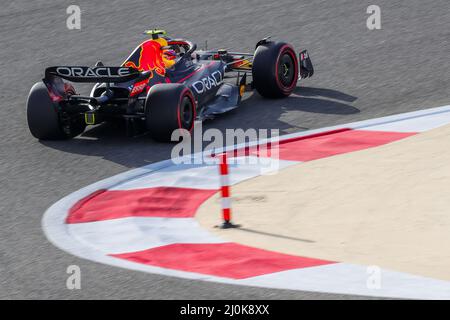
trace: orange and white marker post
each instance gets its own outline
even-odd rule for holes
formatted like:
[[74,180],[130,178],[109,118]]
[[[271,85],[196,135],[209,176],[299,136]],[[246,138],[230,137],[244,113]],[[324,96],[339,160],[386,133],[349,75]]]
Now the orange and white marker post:
[[227,155],[225,152],[219,155],[220,162],[219,165],[220,176],[221,190],[221,205],[223,220],[223,224],[219,227],[223,229],[231,228],[235,228],[240,226],[231,223],[231,199],[230,192],[229,173],[229,169],[227,159]]

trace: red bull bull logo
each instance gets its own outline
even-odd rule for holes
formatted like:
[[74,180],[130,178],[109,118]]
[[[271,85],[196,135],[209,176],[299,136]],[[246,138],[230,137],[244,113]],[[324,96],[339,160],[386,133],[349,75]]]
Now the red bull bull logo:
[[152,71],[156,72],[159,76],[165,76],[165,67],[163,59],[163,54],[161,49],[161,45],[159,42],[152,40],[148,40],[141,44],[138,49],[124,64],[125,67],[131,67],[139,70],[140,71]]

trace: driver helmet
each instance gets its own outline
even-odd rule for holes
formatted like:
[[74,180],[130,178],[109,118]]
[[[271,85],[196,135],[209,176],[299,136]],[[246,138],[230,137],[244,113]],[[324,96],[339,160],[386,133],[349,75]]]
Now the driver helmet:
[[177,56],[177,53],[172,49],[168,46],[168,41],[164,38],[160,38],[152,40],[158,42],[161,46],[162,59],[166,68],[170,68],[175,64]]

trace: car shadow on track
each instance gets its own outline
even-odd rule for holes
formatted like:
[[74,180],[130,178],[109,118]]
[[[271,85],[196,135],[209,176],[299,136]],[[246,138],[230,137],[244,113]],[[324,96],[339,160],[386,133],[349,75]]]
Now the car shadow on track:
[[[279,129],[280,134],[311,129],[321,117],[346,116],[359,113],[359,109],[351,105],[358,98],[339,91],[330,89],[309,87],[298,87],[290,97],[283,99],[265,99],[255,92],[247,95],[238,108],[211,121],[205,121],[202,125],[202,131],[212,128],[218,129],[224,133],[228,129]],[[134,137],[127,137],[124,123],[105,123],[86,130],[81,136],[71,140],[63,141],[41,141],[45,146],[65,152],[84,155],[101,157],[109,161],[131,168],[139,167],[154,162],[170,158],[174,143],[160,143],[155,141],[147,134]],[[203,142],[204,147],[211,142]]]
[[310,87],[300,87],[302,88],[297,88],[292,96],[298,99],[297,104],[298,102],[297,110],[307,112],[340,115],[345,115],[359,113],[359,109],[345,103],[352,103],[357,100],[357,97],[352,96],[336,90]]

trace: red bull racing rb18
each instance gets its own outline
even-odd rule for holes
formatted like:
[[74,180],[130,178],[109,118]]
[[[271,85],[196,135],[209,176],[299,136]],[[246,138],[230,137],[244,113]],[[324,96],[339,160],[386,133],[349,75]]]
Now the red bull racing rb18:
[[[271,41],[268,37],[257,42],[254,53],[229,52],[225,50],[197,50],[196,44],[182,39],[173,39],[167,36],[164,30],[149,30],[144,33],[151,37],[140,44],[120,66],[105,66],[99,60],[94,67],[82,66],[57,66],[46,68],[43,80],[32,87],[27,102],[27,116],[29,129],[34,137],[43,140],[52,140],[72,138],[82,133],[88,125],[94,125],[116,118],[125,119],[128,134],[133,135],[147,130],[155,140],[170,141],[173,131],[179,129],[192,130],[195,120],[211,119],[217,115],[237,108],[244,93],[254,89],[263,97],[278,98],[289,96],[295,88],[299,79],[311,77],[314,71],[308,52],[304,50],[297,54],[289,43]],[[89,96],[78,95],[71,82],[95,83]]]

